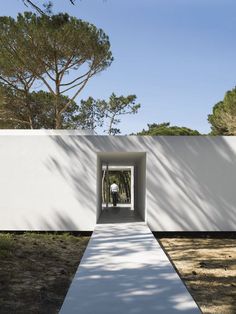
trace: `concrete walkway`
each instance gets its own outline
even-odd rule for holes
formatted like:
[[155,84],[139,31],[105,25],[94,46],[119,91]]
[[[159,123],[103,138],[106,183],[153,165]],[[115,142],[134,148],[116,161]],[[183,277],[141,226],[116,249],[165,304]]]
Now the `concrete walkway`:
[[163,251],[147,226],[144,222],[133,222],[131,223],[109,224],[98,224],[93,234],[64,301],[60,314],[155,314],[183,313],[186,314],[201,313],[199,309],[177,274]]

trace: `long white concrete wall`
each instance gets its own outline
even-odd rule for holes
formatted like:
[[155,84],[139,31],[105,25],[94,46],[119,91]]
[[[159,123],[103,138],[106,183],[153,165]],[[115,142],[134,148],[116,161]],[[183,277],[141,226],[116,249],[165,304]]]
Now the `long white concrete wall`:
[[92,230],[96,222],[96,154],[91,151],[86,153],[83,146],[78,144],[75,137],[68,136],[26,135],[20,136],[0,136],[0,219],[0,230]]
[[[139,199],[142,204],[140,211],[153,231],[236,231],[236,137],[142,137],[130,136],[126,137],[90,136],[82,136],[75,133],[65,134],[39,132],[33,135],[29,130],[19,133],[15,131],[6,134],[1,130],[0,135],[0,230],[93,230],[99,214],[100,198],[97,192],[101,190],[99,186],[101,177],[98,167],[105,155],[122,157],[125,164],[126,153],[130,163],[133,156],[139,166],[139,189],[143,181],[146,191]],[[139,159],[142,153],[146,158]]]

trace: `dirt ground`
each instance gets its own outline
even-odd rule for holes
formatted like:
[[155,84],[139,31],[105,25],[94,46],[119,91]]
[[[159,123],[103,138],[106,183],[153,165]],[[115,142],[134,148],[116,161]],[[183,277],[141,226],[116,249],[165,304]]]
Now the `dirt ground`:
[[20,234],[8,234],[0,233],[0,314],[53,314],[58,312],[63,302],[64,298],[74,274],[78,266],[89,239],[88,237],[78,237],[67,234],[58,235],[52,234],[42,234],[30,233]]
[[180,276],[186,285],[191,294],[200,307],[201,311],[205,314],[236,314],[236,239],[224,239],[202,238],[193,239],[187,238],[161,238],[159,241],[172,261]]

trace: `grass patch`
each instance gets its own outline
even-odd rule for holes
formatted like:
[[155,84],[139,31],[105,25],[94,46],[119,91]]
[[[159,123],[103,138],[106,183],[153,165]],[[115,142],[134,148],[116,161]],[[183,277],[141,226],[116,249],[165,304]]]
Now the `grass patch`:
[[13,234],[7,233],[2,233],[4,234],[0,234],[0,257],[5,257],[11,254],[14,248],[14,239],[12,235]]

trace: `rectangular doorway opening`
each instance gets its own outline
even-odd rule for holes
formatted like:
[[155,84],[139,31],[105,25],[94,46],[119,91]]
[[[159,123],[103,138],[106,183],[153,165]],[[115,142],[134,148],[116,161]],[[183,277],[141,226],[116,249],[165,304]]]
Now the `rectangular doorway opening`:
[[102,167],[102,210],[110,208],[114,206],[111,188],[112,183],[118,185],[117,202],[116,207],[125,207],[134,210],[134,166],[119,166],[115,165],[103,164]]
[[[115,153],[97,153],[97,223],[113,223],[139,221],[145,221],[146,217],[146,153],[142,152],[122,153],[119,152]],[[119,192],[118,193],[117,203],[114,207],[114,195],[111,186],[114,182],[118,187]]]

